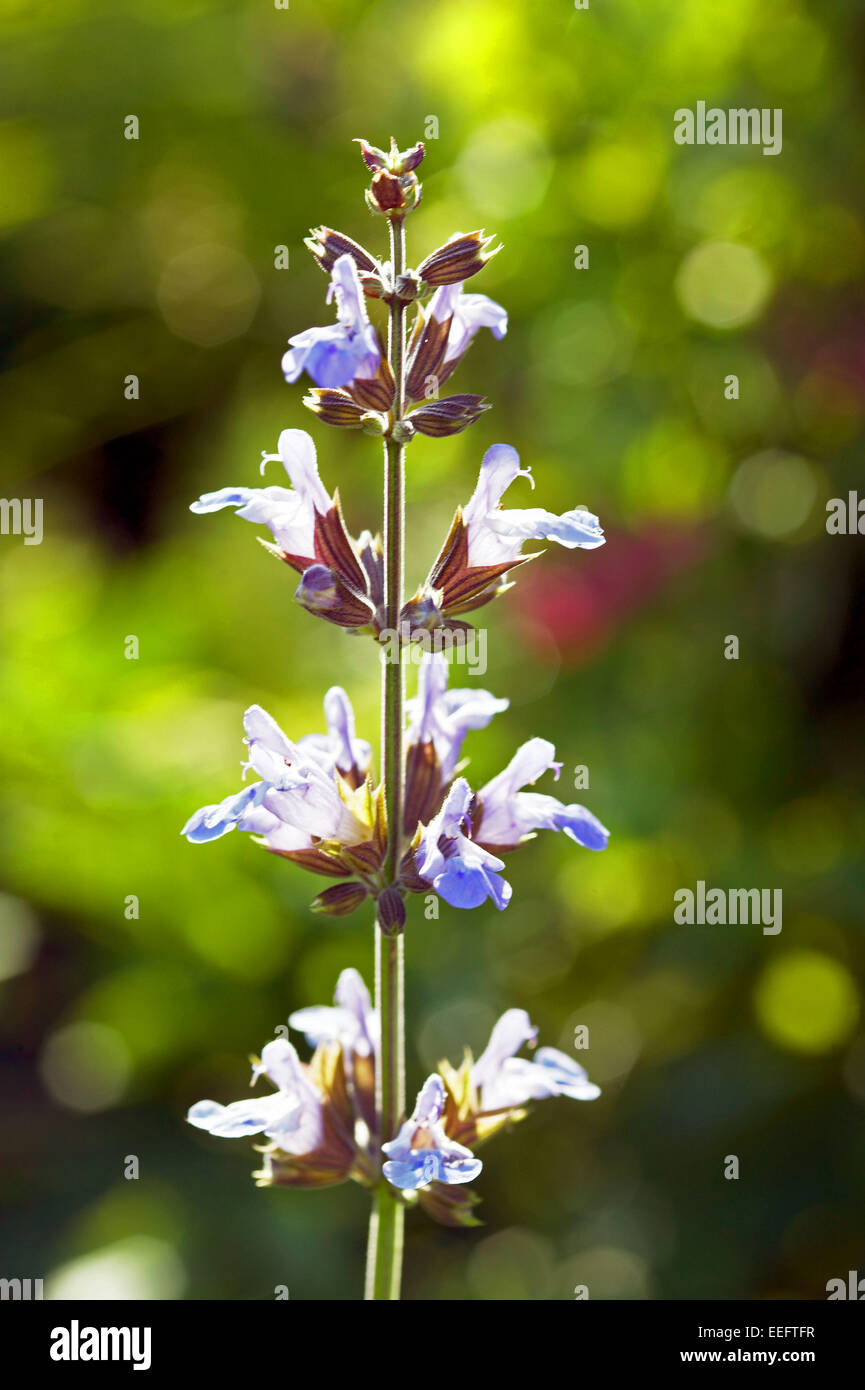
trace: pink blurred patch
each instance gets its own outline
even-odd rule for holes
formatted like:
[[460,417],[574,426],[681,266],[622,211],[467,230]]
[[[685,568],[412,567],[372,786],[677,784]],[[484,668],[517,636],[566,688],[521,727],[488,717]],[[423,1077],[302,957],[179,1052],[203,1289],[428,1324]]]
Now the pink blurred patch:
[[661,522],[637,532],[607,532],[607,545],[585,556],[575,553],[562,558],[549,552],[519,575],[511,600],[524,637],[539,657],[549,660],[551,639],[565,665],[579,665],[593,655],[619,627],[654,603],[682,573],[705,561],[714,549],[708,527]]

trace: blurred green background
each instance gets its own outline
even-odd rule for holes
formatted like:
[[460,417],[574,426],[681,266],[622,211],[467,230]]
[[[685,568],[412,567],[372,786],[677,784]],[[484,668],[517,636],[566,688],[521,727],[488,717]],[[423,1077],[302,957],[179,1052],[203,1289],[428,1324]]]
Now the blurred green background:
[[[4,2],[0,137],[4,367],[1,379],[3,496],[44,498],[44,544],[0,536],[3,740],[0,815],[4,1276],[49,1276],[55,1296],[250,1299],[359,1297],[368,1197],[354,1184],[321,1193],[254,1190],[252,1145],[214,1141],[184,1125],[189,1102],[244,1094],[248,1058],[296,1006],[328,1001],[343,965],[371,972],[370,922],[315,919],[305,905],[322,884],[237,836],[194,849],[177,832],[191,811],[238,786],[242,709],[258,700],[294,735],[321,728],[321,695],[335,681],[352,694],[362,732],[376,739],[377,673],[372,647],[315,621],[292,603],[294,585],[229,513],[198,519],[186,507],[202,490],[256,482],[258,460],[287,425],[314,433],[325,483],[339,485],[352,530],[378,526],[381,463],[374,440],[318,426],[278,370],[287,336],[328,319],[322,278],[301,239],[323,221],[382,251],[385,229],[363,210],[364,171],[351,137],[410,145],[438,120],[423,169],[425,200],[408,227],[414,263],[455,230],[495,230],[506,248],[472,285],[509,308],[507,340],[479,336],[452,389],[485,393],[496,408],[459,438],[412,444],[408,484],[409,584],[422,577],[489,444],[513,442],[538,480],[532,504],[597,510],[609,543],[595,554],[555,552],[523,572],[509,600],[487,609],[489,668],[481,683],[513,705],[467,747],[479,783],[535,732],[556,740],[566,799],[577,764],[590,769],[582,799],[613,831],[609,851],[597,856],[548,835],[509,860],[513,905],[424,921],[417,899],[407,935],[410,1091],[439,1057],[479,1047],[505,1006],[527,1007],[546,1041],[571,1051],[575,1025],[591,1027],[585,1063],[605,1095],[591,1107],[552,1101],[484,1151],[482,1229],[456,1234],[410,1218],[404,1296],[415,1299],[569,1299],[580,1282],[597,1298],[824,1298],[826,1281],[863,1265],[865,1038],[861,1025],[862,690],[856,678],[865,576],[861,538],[825,534],[825,502],[858,486],[863,423],[862,8],[852,0],[590,0],[404,2],[155,0]],[[675,145],[672,112],[698,102],[783,109],[784,153]],[[783,889],[783,930],[673,925],[673,891],[696,885]],[[140,376],[140,400],[124,399],[126,375]],[[123,139],[127,115],[139,116],[140,139]],[[724,399],[727,375],[740,377],[740,399]],[[739,636],[740,659],[724,659],[726,636]],[[140,1158],[140,1179],[123,1178],[128,1154]],[[273,268],[277,246],[289,246],[290,269]],[[722,1176],[730,1154],[740,1158],[739,1181]]]

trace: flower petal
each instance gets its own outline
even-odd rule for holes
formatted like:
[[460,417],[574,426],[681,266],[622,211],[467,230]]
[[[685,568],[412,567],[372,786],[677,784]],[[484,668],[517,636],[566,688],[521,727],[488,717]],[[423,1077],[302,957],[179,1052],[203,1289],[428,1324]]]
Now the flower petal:
[[318,512],[323,514],[330,510],[332,500],[319,477],[316,451],[313,439],[307,432],[299,429],[285,429],[280,434],[277,447],[279,456],[295,490],[303,499],[310,501]]
[[602,546],[606,541],[597,517],[585,510],[577,509],[558,515],[540,508],[491,511],[486,520],[487,526],[505,540],[521,544],[527,540],[551,540],[569,549],[578,548],[593,549]]
[[470,864],[457,857],[446,860],[444,871],[433,880],[433,888],[451,906],[461,909],[472,909],[479,906],[489,897],[500,911],[506,908],[512,895],[512,887],[508,882],[498,877],[497,873],[480,864]]
[[252,809],[260,804],[267,789],[266,783],[260,782],[248,786],[217,804],[201,807],[187,822],[180,833],[193,843],[205,843],[218,838],[234,829]]
[[525,1010],[513,1008],[506,1011],[494,1025],[488,1044],[472,1069],[472,1081],[480,1089],[492,1083],[506,1060],[512,1057],[526,1043],[535,1039],[538,1031]]
[[590,1081],[584,1068],[566,1054],[552,1047],[541,1047],[535,1055],[534,1065],[546,1072],[556,1089],[556,1093],[578,1100],[592,1100],[601,1095],[601,1089]]
[[228,1138],[239,1138],[263,1132],[272,1124],[281,1122],[297,1103],[277,1092],[271,1095],[242,1100],[223,1106],[208,1100],[197,1103],[189,1111],[187,1117],[189,1122],[217,1137]]

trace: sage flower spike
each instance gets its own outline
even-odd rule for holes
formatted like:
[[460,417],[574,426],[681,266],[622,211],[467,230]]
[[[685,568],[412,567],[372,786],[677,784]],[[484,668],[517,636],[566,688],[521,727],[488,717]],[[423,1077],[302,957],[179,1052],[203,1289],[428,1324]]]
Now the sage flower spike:
[[427,1080],[418,1095],[412,1116],[404,1123],[395,1139],[381,1146],[388,1159],[383,1166],[384,1177],[394,1186],[403,1190],[423,1188],[435,1181],[450,1185],[470,1182],[481,1172],[483,1165],[467,1148],[448,1137],[441,1121],[446,1099],[445,1086],[440,1076],[434,1072]]
[[376,376],[382,356],[377,333],[369,321],[356,262],[351,254],[343,254],[334,261],[327,301],[336,298],[337,324],[309,329],[289,338],[289,351],[282,357],[282,370],[287,382],[294,383],[305,370],[318,387],[337,388],[350,385],[355,379],[368,379]]

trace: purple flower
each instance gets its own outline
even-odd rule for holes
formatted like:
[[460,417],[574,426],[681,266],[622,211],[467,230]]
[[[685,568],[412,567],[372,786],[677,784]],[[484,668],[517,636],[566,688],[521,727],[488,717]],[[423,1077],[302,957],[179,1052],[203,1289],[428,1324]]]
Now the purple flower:
[[327,733],[305,735],[299,741],[299,746],[320,764],[325,771],[332,772],[335,768],[346,774],[356,773],[365,775],[371,760],[371,747],[369,743],[356,737],[354,711],[349,699],[342,687],[334,686],[326,692],[323,703]]
[[483,1112],[518,1107],[530,1100],[562,1095],[579,1100],[593,1100],[601,1094],[600,1088],[590,1082],[584,1069],[564,1053],[549,1047],[540,1048],[532,1061],[516,1057],[516,1053],[526,1042],[534,1042],[537,1032],[525,1010],[509,1009],[495,1024],[487,1047],[472,1069],[471,1078],[479,1093],[480,1108]]
[[295,600],[312,615],[333,622],[348,631],[374,631],[374,608],[369,599],[347,588],[334,571],[321,564],[311,564],[303,569],[301,579],[295,592]]
[[471,830],[468,813],[472,800],[471,788],[464,778],[458,778],[453,784],[439,812],[422,831],[420,841],[415,853],[416,866],[421,877],[429,881],[436,892],[452,906],[466,909],[480,906],[489,896],[499,910],[505,910],[512,893],[511,885],[498,876],[505,867],[503,861],[471,840],[464,830]]
[[594,549],[604,544],[604,535],[597,518],[581,506],[559,516],[539,508],[502,510],[499,505],[504,492],[517,477],[531,478],[530,470],[521,470],[518,452],[507,444],[496,444],[484,454],[475,492],[463,512],[463,520],[468,530],[468,564],[472,567],[499,565],[519,559],[525,540],[551,540],[569,549],[575,548]]
[[442,653],[423,653],[418,676],[418,694],[405,705],[410,721],[407,737],[408,746],[418,743],[432,743],[435,748],[444,782],[450,782],[459,761],[463,742],[468,731],[485,728],[496,714],[508,708],[509,700],[495,698],[490,692],[480,689],[448,689],[449,665]]
[[198,514],[213,512],[229,506],[237,507],[237,516],[269,528],[278,546],[289,555],[307,557],[311,564],[315,553],[315,515],[326,515],[333,506],[333,499],[329,496],[318,475],[316,450],[312,438],[303,430],[287,429],[280,434],[277,454],[263,454],[261,468],[262,473],[268,461],[281,460],[292,484],[292,489],[276,486],[259,489],[229,487],[202,495],[189,509]]
[[555,747],[545,739],[535,738],[522,745],[508,766],[475,796],[465,778],[456,778],[437,814],[421,830],[414,857],[418,875],[452,906],[460,908],[478,907],[489,897],[501,911],[507,906],[512,894],[511,885],[499,876],[505,865],[497,854],[516,847],[540,828],[563,832],[580,845],[593,850],[605,849],[610,833],[584,806],[563,804],[554,797],[520,790],[552,768],[558,777],[561,765],[555,761]]
[[180,832],[195,844],[215,839],[235,828],[260,835],[270,850],[286,853],[312,848],[315,839],[333,839],[344,845],[357,844],[368,838],[371,829],[347,806],[338,781],[338,773],[364,774],[370,758],[369,744],[354,738],[354,717],[347,695],[337,686],[325,696],[326,735],[310,735],[293,743],[265,710],[255,704],[246,711],[243,720],[249,752],[244,768],[255,771],[262,779],[216,805],[206,806],[195,813]]
[[501,340],[507,332],[508,320],[507,312],[498,304],[485,295],[463,292],[462,282],[439,287],[431,298],[428,314],[440,324],[451,317],[447,346],[444,357],[444,366],[462,357],[479,329],[483,327],[489,328],[496,339]]
[[526,785],[534,782],[546,771],[554,769],[558,778],[561,767],[555,760],[555,746],[547,740],[535,737],[522,745],[506,768],[482,788],[478,795],[480,822],[477,833],[483,844],[497,846],[513,846],[540,829],[560,830],[583,847],[597,851],[606,848],[610,833],[587,809],[577,804],[566,805],[551,796],[520,790]]
[[282,369],[287,381],[293,383],[305,370],[319,388],[337,388],[350,385],[355,379],[370,379],[376,375],[382,358],[376,333],[369,322],[356,264],[351,255],[345,254],[336,259],[331,272],[331,282],[328,292],[328,302],[335,297],[338,323],[325,327],[311,328],[289,339],[290,349],[282,358]]
[[253,1067],[253,1084],[263,1073],[279,1088],[272,1094],[235,1102],[225,1106],[211,1100],[203,1100],[192,1106],[187,1115],[188,1122],[218,1137],[235,1138],[263,1133],[287,1154],[300,1155],[311,1153],[320,1145],[323,1135],[322,1101],[319,1093],[307,1077],[295,1049],[287,1040],[277,1039],[267,1043],[262,1051],[260,1063]]
[[396,1138],[381,1147],[388,1158],[383,1167],[384,1176],[394,1186],[401,1189],[415,1189],[425,1187],[434,1182],[441,1182],[449,1185],[467,1183],[479,1175],[483,1165],[467,1148],[448,1138],[441,1121],[445,1103],[445,1087],[439,1075],[434,1073],[427,1080],[418,1095],[412,1116],[402,1126]]
[[267,788],[265,783],[259,781],[226,798],[220,803],[203,807],[187,822],[182,832],[192,843],[204,843],[220,837],[233,828],[250,829],[255,819],[255,810],[260,807]]

